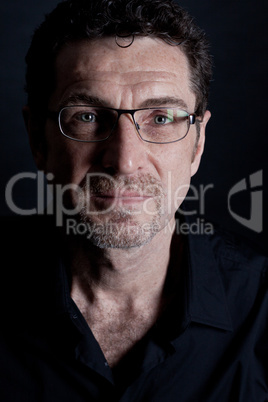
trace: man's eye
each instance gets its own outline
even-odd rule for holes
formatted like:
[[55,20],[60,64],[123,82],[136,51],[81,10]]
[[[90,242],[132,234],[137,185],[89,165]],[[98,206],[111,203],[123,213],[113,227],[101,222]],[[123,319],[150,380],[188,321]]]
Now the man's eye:
[[92,123],[96,122],[96,116],[92,113],[83,113],[77,116],[78,121],[79,120],[86,123]]
[[161,125],[162,125],[172,122],[172,119],[169,117],[161,115],[157,116],[155,116],[154,121],[156,124]]

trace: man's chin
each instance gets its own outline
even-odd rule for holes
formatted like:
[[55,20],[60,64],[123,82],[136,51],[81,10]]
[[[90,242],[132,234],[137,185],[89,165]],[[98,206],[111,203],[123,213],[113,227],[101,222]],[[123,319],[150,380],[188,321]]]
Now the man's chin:
[[151,241],[155,234],[144,234],[140,228],[134,226],[130,226],[122,228],[122,226],[115,230],[110,232],[104,229],[101,234],[99,230],[91,233],[89,240],[96,246],[100,248],[107,248],[128,249],[137,247],[141,247],[145,245]]
[[155,235],[161,230],[160,220],[158,216],[154,216],[143,220],[140,216],[134,216],[131,212],[124,210],[113,211],[113,214],[109,216],[110,217],[85,215],[80,216],[80,225],[84,225],[83,237],[99,248],[119,248],[126,249],[136,247],[140,247],[150,242]]

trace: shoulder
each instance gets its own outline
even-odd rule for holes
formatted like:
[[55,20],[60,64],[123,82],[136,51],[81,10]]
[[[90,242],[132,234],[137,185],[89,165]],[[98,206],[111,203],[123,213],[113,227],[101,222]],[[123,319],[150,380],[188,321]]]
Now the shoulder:
[[[232,304],[238,303],[237,296],[240,297],[239,304],[243,300],[251,303],[262,294],[263,297],[268,294],[268,257],[257,247],[250,240],[222,227],[221,225],[213,222],[209,228],[214,228],[207,233],[201,232],[193,234],[190,233],[188,237],[189,260],[193,270],[208,278],[212,272],[221,278],[222,285],[228,298]],[[192,221],[187,219],[188,223]]]
[[223,261],[239,268],[247,269],[264,274],[267,274],[268,268],[268,257],[260,247],[249,239],[238,234],[230,230],[225,229],[220,224],[213,223],[213,233],[207,236],[207,241],[212,249],[214,254],[218,261]]
[[55,230],[52,220],[47,216],[33,215],[31,216],[8,216],[0,217],[1,237],[1,246],[2,256],[7,253],[9,253],[9,257],[15,257],[19,251],[22,255],[26,254],[30,257],[29,250],[39,252],[46,243],[51,243],[52,238]]
[[32,261],[39,261],[43,254],[49,254],[54,251],[58,243],[57,238],[58,234],[52,217],[45,215],[33,215],[31,216],[12,216],[0,217],[1,237],[1,253],[2,261],[8,262],[10,266],[15,265],[18,260],[21,266],[23,264],[28,264]]
[[249,239],[231,230],[227,229],[220,224],[215,222],[186,215],[187,216],[176,216],[180,226],[179,231],[185,224],[188,231],[187,235],[190,250],[199,256],[203,256],[202,260],[208,258],[213,258],[219,263],[225,262],[226,265],[231,264],[250,269],[257,272],[267,273],[268,267],[268,256],[261,247]]
[[207,239],[215,257],[228,303],[231,311],[231,315],[236,315],[236,321],[242,320],[252,315],[252,319],[255,323],[259,316],[261,322],[268,313],[268,258],[252,241],[217,225],[214,225],[214,233]]
[[218,270],[226,297],[226,302],[229,307],[230,313],[235,323],[243,322],[251,317],[254,322],[260,318],[260,322],[268,313],[268,257],[249,239],[222,227],[221,225],[213,224],[214,229],[213,233],[207,236],[205,240],[212,252],[212,254]]
[[2,235],[1,238],[1,270],[0,293],[0,301],[6,305],[5,313],[10,314],[13,310],[12,314],[18,316],[16,312],[28,309],[29,306],[37,305],[49,283],[49,277],[55,266],[55,261],[58,261],[57,248],[58,243],[54,235],[55,230],[48,217],[42,216],[32,216],[28,217],[12,216],[0,218]]
[[44,248],[51,247],[54,243],[54,238],[57,234],[56,228],[51,217],[44,215],[32,215],[30,216],[10,216],[0,217],[1,237],[1,247],[2,255],[9,252],[11,257],[16,257],[19,251],[22,257],[24,254],[30,257],[31,253],[39,253]]
[[248,330],[259,327],[261,333],[268,330],[263,327],[268,314],[268,258],[249,240],[231,231],[227,230],[220,225],[213,223],[213,231],[208,234],[201,233],[188,235],[189,254],[189,258],[194,286],[198,289],[199,294],[203,288],[204,293],[215,294],[217,302],[220,298],[227,309],[232,321],[234,329],[239,329],[244,323]]
[[4,237],[13,235],[15,239],[16,234],[20,234],[24,233],[30,235],[33,230],[37,230],[38,226],[41,230],[41,228],[50,226],[50,220],[48,216],[42,215],[18,216],[20,215],[12,215],[8,216],[0,216],[1,230],[2,234],[5,235]]

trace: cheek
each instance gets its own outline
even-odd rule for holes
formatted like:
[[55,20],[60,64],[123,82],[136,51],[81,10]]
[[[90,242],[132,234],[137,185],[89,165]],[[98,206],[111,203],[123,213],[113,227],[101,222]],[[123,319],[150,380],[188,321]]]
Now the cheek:
[[190,179],[191,173],[191,167],[193,152],[193,147],[190,141],[188,142],[185,141],[172,144],[168,144],[168,149],[163,149],[163,151],[157,155],[156,161],[159,167],[161,177],[165,180],[162,181],[165,183],[168,177],[174,179],[174,185],[183,183],[185,179],[187,183]]
[[157,158],[159,168],[160,166],[159,172],[166,196],[166,207],[173,214],[178,208],[184,199],[189,189],[191,178],[191,167],[193,148],[191,142],[183,144],[181,143],[173,144],[173,148],[168,152],[162,153],[162,155]]
[[49,130],[46,136],[47,144],[46,167],[46,173],[53,173],[55,183],[65,185],[71,183],[79,185],[83,180],[86,174],[94,162],[96,154],[94,147],[90,144],[82,143],[70,140],[57,133],[53,136],[53,131]]

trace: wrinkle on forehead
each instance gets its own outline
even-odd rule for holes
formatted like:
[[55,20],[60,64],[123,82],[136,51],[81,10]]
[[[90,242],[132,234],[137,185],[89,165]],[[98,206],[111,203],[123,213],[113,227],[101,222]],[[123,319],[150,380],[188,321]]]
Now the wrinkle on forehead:
[[59,53],[56,60],[56,69],[62,73],[66,71],[66,66],[68,66],[68,70],[77,76],[83,75],[84,72],[100,73],[113,75],[113,73],[122,75],[130,78],[138,72],[141,74],[148,74],[148,76],[155,74],[171,74],[175,76],[182,73],[188,79],[189,70],[187,58],[179,48],[175,48],[158,39],[146,38],[137,38],[130,48],[124,49],[119,48],[114,42],[113,38],[104,38],[99,40],[89,41],[83,41],[67,44]]
[[[67,45],[60,52],[56,60],[56,69],[57,93],[56,100],[63,99],[69,93],[83,88],[88,92],[93,90],[95,97],[113,93],[112,99],[123,96],[128,103],[127,98],[132,98],[134,103],[138,102],[134,98],[155,94],[159,91],[159,96],[173,96],[177,95],[183,98],[188,98],[193,96],[189,83],[189,71],[187,59],[180,49],[175,49],[159,40],[148,38],[141,38],[133,43],[129,49],[120,49],[111,38],[92,41],[83,41]],[[189,99],[185,99],[188,104]]]
[[64,72],[65,68],[60,67],[57,69],[58,73],[58,80],[61,80],[61,78],[66,78],[70,80],[77,81],[84,81],[89,80],[97,82],[113,82],[118,85],[132,85],[138,82],[173,82],[178,80],[178,75],[172,72],[168,72],[161,70],[156,69],[148,71],[140,69],[139,71],[110,71],[96,70],[90,69],[90,78],[88,73],[88,69],[84,65],[84,69],[82,65],[73,67],[73,69],[71,65],[68,69],[68,77],[63,77],[65,76]]
[[154,90],[154,88],[160,88],[165,85],[173,88],[173,85],[176,81],[176,77],[168,80],[161,79],[157,79],[152,77],[148,77],[148,80],[144,77],[136,79],[123,81],[125,80],[119,78],[117,81],[114,77],[107,77],[107,79],[101,77],[100,79],[93,78],[89,80],[90,79],[80,79],[77,76],[77,80],[70,80],[71,84],[70,86],[70,90],[85,91],[85,92],[93,90],[94,91],[99,88],[104,88],[108,89],[108,84],[112,90],[119,88],[128,88],[133,89],[144,88],[142,89],[149,88],[150,90]]

